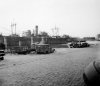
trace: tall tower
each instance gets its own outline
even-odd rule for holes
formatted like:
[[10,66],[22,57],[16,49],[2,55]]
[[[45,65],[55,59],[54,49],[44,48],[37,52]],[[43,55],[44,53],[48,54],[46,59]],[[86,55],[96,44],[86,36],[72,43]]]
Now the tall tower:
[[35,33],[36,31],[35,35],[38,36],[38,26],[36,24],[35,29]]

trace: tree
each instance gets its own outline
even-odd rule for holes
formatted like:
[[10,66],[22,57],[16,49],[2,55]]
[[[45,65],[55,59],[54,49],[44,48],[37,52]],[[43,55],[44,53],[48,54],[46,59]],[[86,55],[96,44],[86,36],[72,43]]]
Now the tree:
[[65,34],[61,37],[64,38],[70,38],[70,36]]
[[39,35],[43,37],[49,37],[48,33],[43,31],[42,33],[41,31]]
[[20,37],[20,35],[18,34],[12,34],[8,36],[16,37]]
[[28,31],[24,31],[22,34],[23,37],[31,37],[31,30],[26,30]]

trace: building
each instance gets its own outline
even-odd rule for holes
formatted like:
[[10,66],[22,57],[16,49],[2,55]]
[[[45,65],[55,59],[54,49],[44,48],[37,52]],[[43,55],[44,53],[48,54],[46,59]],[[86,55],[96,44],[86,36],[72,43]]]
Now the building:
[[36,29],[32,31],[34,31],[34,36],[38,36],[38,26],[36,24],[35,28]]
[[22,35],[24,37],[31,37],[31,30],[26,30],[28,31],[24,31]]
[[97,40],[99,40],[100,42],[100,34],[97,34]]

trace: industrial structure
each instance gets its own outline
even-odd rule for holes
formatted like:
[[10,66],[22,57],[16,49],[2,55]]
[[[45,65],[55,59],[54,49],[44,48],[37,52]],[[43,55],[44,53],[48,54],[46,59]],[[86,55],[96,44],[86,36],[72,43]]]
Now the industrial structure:
[[97,40],[100,41],[100,34],[97,34]]

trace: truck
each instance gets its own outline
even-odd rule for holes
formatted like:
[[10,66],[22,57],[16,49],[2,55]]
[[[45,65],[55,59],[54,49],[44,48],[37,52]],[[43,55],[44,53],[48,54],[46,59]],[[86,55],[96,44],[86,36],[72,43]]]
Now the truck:
[[37,54],[42,53],[46,54],[51,53],[52,53],[56,50],[54,49],[48,44],[36,44],[36,45],[35,49]]
[[2,43],[0,43],[0,60],[4,60],[5,50],[5,45]]
[[79,41],[75,42],[71,42],[67,43],[68,48],[80,48],[89,47],[90,45],[85,41]]

